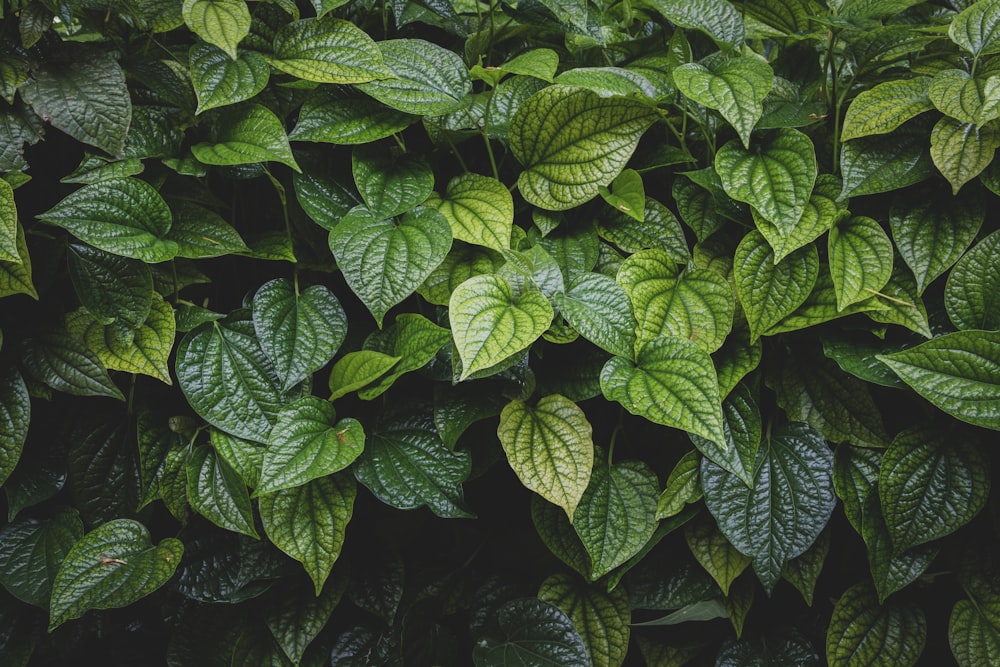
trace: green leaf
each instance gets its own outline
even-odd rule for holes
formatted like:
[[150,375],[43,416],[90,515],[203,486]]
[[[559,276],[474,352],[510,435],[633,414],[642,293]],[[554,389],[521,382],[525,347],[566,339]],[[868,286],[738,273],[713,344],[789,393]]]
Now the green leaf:
[[737,295],[749,322],[751,343],[802,305],[815,285],[819,271],[818,252],[812,243],[790,253],[779,262],[764,236],[756,230],[743,238],[736,250],[733,262]]
[[896,388],[906,386],[885,364],[875,358],[877,354],[888,353],[904,349],[907,345],[896,343],[885,343],[874,337],[866,336],[860,337],[824,336],[822,338],[824,355],[835,361],[842,370],[869,383]]
[[272,543],[292,558],[300,562],[314,583],[316,596],[320,595],[333,566],[339,557],[344,544],[346,529],[352,517],[357,491],[356,482],[343,474],[316,478],[303,485],[260,496],[259,509],[265,534]]
[[391,76],[359,85],[358,89],[390,107],[405,113],[424,116],[436,116],[446,114],[459,109],[473,89],[467,68],[459,55],[433,43],[419,39],[395,39],[379,42],[378,47]]
[[640,97],[655,98],[657,94],[656,88],[642,73],[619,67],[607,66],[609,67],[581,67],[566,70],[553,79],[557,84],[573,86],[590,90],[602,97]]
[[610,465],[598,460],[592,473],[589,484],[574,513],[573,526],[590,556],[592,565],[590,580],[595,581],[639,552],[652,535],[657,525],[656,514],[659,486],[655,473],[644,463],[639,461],[627,461]]
[[837,309],[841,311],[853,304],[869,298],[884,287],[891,275],[893,251],[892,243],[878,221],[864,216],[856,216],[841,222],[830,231],[828,241],[829,267],[837,297]]
[[408,212],[398,221],[384,220],[363,208],[358,207],[349,212],[329,234],[329,245],[350,287],[366,305],[380,327],[387,311],[410,295],[445,258],[452,244],[451,229],[446,219],[435,210],[421,207]]
[[536,289],[527,290],[516,297],[508,281],[497,275],[483,275],[470,278],[459,285],[450,296],[449,311],[453,334],[463,368],[460,380],[464,380],[473,373],[493,366],[527,348],[549,327],[553,318],[553,310],[547,299]]
[[392,155],[363,146],[355,149],[352,154],[352,166],[355,183],[370,212],[376,217],[389,218],[411,210],[426,200],[433,193],[434,177],[432,169],[424,159],[413,154]]
[[696,344],[683,338],[664,336],[650,341],[641,347],[634,363],[628,358],[614,357],[606,363],[600,375],[601,389],[606,399],[620,402],[629,412],[645,417],[655,423],[671,426],[699,435],[724,447],[726,442],[717,377],[710,357]]
[[555,294],[555,304],[569,325],[584,337],[608,352],[629,358],[634,352],[636,325],[627,293],[610,277],[595,273],[581,273],[569,285],[567,291]]
[[327,230],[332,230],[351,209],[362,202],[353,185],[351,174],[345,169],[340,169],[326,161],[319,159],[316,155],[301,157],[304,168],[303,172],[293,174],[293,183],[297,200],[309,217],[317,224]]
[[741,552],[752,558],[755,572],[767,591],[771,591],[780,578],[782,569],[789,560],[803,553],[811,546],[827,523],[835,505],[832,477],[833,455],[820,435],[805,424],[793,423],[774,430],[758,451],[753,487],[748,488],[741,479],[706,459],[702,463],[701,473],[706,504],[727,540]]
[[961,600],[953,607],[949,621],[948,635],[950,647],[959,667],[974,667],[978,665],[989,665],[1000,661],[1000,630],[971,600]]
[[377,44],[361,29],[347,21],[327,15],[322,18],[310,18],[286,24],[275,35],[273,45],[273,56],[269,58],[270,64],[283,72],[307,81],[336,84],[357,84],[393,76],[392,71],[387,67]]
[[178,245],[177,256],[195,259],[215,257],[239,253],[248,253],[249,249],[237,231],[218,215],[208,209],[189,202],[178,202],[172,207],[173,215],[173,223],[166,238]]
[[828,272],[821,270],[815,286],[807,299],[795,312],[788,316],[764,335],[770,335],[807,328],[835,319],[856,313],[876,310],[881,306],[872,299],[864,300],[848,306],[840,311],[837,306],[837,297],[832,278]]
[[402,356],[394,356],[372,350],[361,350],[346,354],[333,365],[329,379],[329,386],[331,393],[329,400],[332,401],[349,393],[360,389],[372,383],[389,371],[401,360]]
[[812,606],[816,583],[823,569],[831,544],[831,531],[828,526],[820,535],[811,547],[801,555],[789,561],[782,570],[782,578],[789,582],[799,591],[807,605]]
[[729,59],[715,59],[710,61],[708,66],[695,63],[684,64],[673,70],[673,77],[678,90],[696,103],[718,111],[737,132],[745,147],[749,149],[751,132],[763,113],[763,101],[771,89],[774,77],[771,67],[763,60],[755,56],[740,56]]
[[937,196],[906,201],[901,198],[892,206],[889,221],[894,243],[902,258],[915,277],[918,294],[923,294],[926,287],[956,262],[974,240],[984,220],[986,211],[983,197],[967,193],[957,197],[947,197]]
[[79,396],[105,396],[124,400],[124,396],[108,375],[107,370],[101,361],[83,342],[65,330],[53,329],[24,341],[22,361],[26,370],[30,376],[58,391]]
[[614,209],[641,223],[644,219],[646,197],[642,178],[639,173],[631,169],[625,169],[612,181],[611,189],[602,186],[599,191],[603,199]]
[[947,334],[898,353],[876,356],[879,360],[888,365],[898,376],[918,393],[940,409],[963,421],[1000,431],[1000,333],[975,330]]
[[272,363],[281,383],[281,391],[287,391],[326,365],[337,352],[347,333],[347,316],[338,300],[328,288],[322,285],[313,285],[301,291],[288,279],[276,279],[265,283],[253,297],[253,319],[255,332],[262,348]]
[[559,608],[567,615],[586,646],[594,667],[618,667],[624,663],[629,643],[631,614],[626,593],[620,587],[610,594],[592,586],[586,586],[568,574],[555,574],[543,581],[538,592],[538,598]]
[[763,433],[763,426],[758,403],[751,389],[745,384],[739,384],[724,400],[722,404],[725,441],[719,444],[693,434],[688,434],[691,440],[703,455],[717,465],[739,478],[749,487],[753,485],[755,468]]
[[[652,198],[646,196],[641,224],[621,211],[606,211],[598,221],[598,232],[601,237],[627,252],[634,253],[641,250],[657,248],[666,251],[678,264],[687,263],[690,254],[684,232],[676,216],[664,205]],[[683,179],[678,179],[675,183],[687,182]],[[692,185],[697,191],[702,189]]]
[[354,467],[355,477],[385,504],[401,509],[410,509],[426,505],[438,516],[448,518],[472,516],[465,508],[461,484],[470,474],[472,461],[468,451],[450,451],[433,430],[404,422],[395,422],[372,434],[366,443],[366,447]]
[[657,509],[657,520],[669,518],[679,514],[687,504],[695,502],[702,497],[699,476],[700,457],[697,450],[691,450],[680,459],[670,473],[665,484],[664,490],[659,497]]
[[224,110],[215,122],[211,141],[199,143],[190,148],[197,160],[205,164],[223,166],[239,165],[270,161],[276,161],[287,165],[296,171],[301,171],[291,151],[282,121],[265,106],[258,104],[249,104]]
[[702,182],[691,177],[691,172],[685,173],[686,178],[679,178],[674,181],[671,192],[681,218],[687,226],[693,230],[697,239],[702,242],[723,225],[727,216],[729,206],[740,206],[726,195],[721,185],[721,181],[713,168],[707,168],[698,171],[712,181],[713,188],[706,187]]
[[844,118],[840,141],[844,142],[862,137],[891,133],[905,122],[918,115],[934,108],[929,95],[932,80],[928,77],[917,77],[910,79],[902,79],[883,82],[858,94],[851,103]]
[[175,538],[165,538],[156,547],[152,544],[148,530],[140,523],[127,519],[115,519],[84,535],[69,551],[53,581],[50,608],[49,631],[53,630],[66,621],[81,617],[88,610],[124,607],[150,594],[168,581],[180,563],[184,548],[183,544]]
[[198,101],[197,114],[210,109],[242,102],[255,96],[265,88],[270,76],[270,69],[264,57],[253,51],[244,51],[236,58],[232,58],[222,49],[207,43],[197,43],[189,49],[189,63],[192,82]]
[[843,501],[844,513],[852,526],[859,535],[863,533],[863,525],[867,520],[867,511],[869,499],[877,482],[882,452],[875,450],[844,444],[836,447],[833,476],[836,495]]
[[205,41],[221,49],[233,60],[237,60],[237,46],[249,33],[251,25],[251,15],[244,0],[183,0],[182,13],[185,22],[191,30]]
[[26,294],[37,300],[38,296],[32,281],[31,261],[26,244],[24,229],[19,223],[16,228],[15,245],[18,256],[18,261],[10,262],[0,259],[0,297],[8,296],[16,294]]
[[1000,329],[1000,264],[996,261],[1000,253],[1000,231],[989,234],[959,260],[950,273],[945,288],[945,306],[950,320],[960,330],[978,329],[995,330]]
[[584,413],[575,403],[560,395],[551,395],[543,398],[533,407],[515,399],[502,410],[497,433],[509,463],[524,486],[564,509],[570,521],[590,480],[594,461],[594,446],[591,426]]
[[531,516],[536,532],[543,543],[554,556],[585,578],[589,577],[591,570],[591,562],[590,557],[575,531],[564,510],[544,500],[539,496],[531,494]]
[[400,313],[391,326],[381,331],[374,332],[365,340],[364,348],[399,358],[401,362],[392,367],[392,372],[379,380],[377,384],[359,391],[359,397],[365,400],[371,400],[385,392],[404,374],[421,369],[433,360],[441,349],[452,341],[450,330],[435,324],[426,318],[416,313]]
[[0,261],[20,263],[20,257],[16,242],[18,223],[16,203],[14,197],[13,190],[7,181],[0,179]]
[[863,510],[862,533],[868,552],[869,566],[880,604],[884,603],[890,595],[912,583],[928,568],[940,552],[940,542],[930,542],[902,551],[895,551],[884,518],[877,489],[873,489],[869,494]]
[[861,664],[883,667],[897,666],[908,667],[916,664],[924,648],[927,630],[925,617],[922,610],[914,604],[893,600],[884,606],[879,604],[871,583],[863,582],[850,587],[840,598],[834,608],[826,640],[826,657],[831,667],[846,667]]
[[348,584],[348,578],[345,574],[346,569],[338,569],[337,575],[329,582],[315,598],[310,595],[297,586],[288,591],[282,596],[277,609],[269,610],[265,621],[269,631],[286,656],[294,663],[301,664],[309,646],[315,641],[327,624],[333,611],[341,600]]
[[731,584],[750,565],[751,559],[740,552],[730,544],[712,519],[703,515],[700,515],[685,525],[684,533],[687,545],[696,559],[718,584],[724,595],[728,596]]
[[762,358],[762,346],[759,340],[753,344],[749,343],[749,333],[745,327],[739,327],[726,340],[722,348],[716,352],[713,360],[717,370],[721,396],[725,397],[734,389],[745,376],[757,368]]
[[202,446],[194,449],[185,465],[187,484],[187,496],[193,510],[200,514],[222,528],[257,538],[258,535],[254,527],[250,498],[246,486],[234,470],[210,447]]
[[518,109],[511,121],[510,146],[514,155],[524,168],[516,182],[520,192],[529,203],[547,210],[566,210],[588,201],[598,194],[600,186],[606,186],[619,174],[634,151],[640,138],[657,117],[652,109],[636,101],[623,98],[603,98],[588,90],[561,85],[554,85],[545,88],[527,99]]
[[974,3],[954,17],[949,27],[949,36],[953,42],[977,57],[994,53],[1000,52],[1000,3],[996,0],[984,0]]
[[797,220],[802,217],[817,177],[817,167],[814,147],[809,137],[795,129],[783,128],[768,134],[753,150],[741,148],[736,140],[728,142],[720,148],[715,157],[715,169],[727,194],[734,199],[750,204],[766,219],[776,224],[789,220]]
[[94,146],[115,157],[122,153],[132,117],[132,107],[123,71],[110,53],[87,50],[85,56],[66,61],[50,57],[33,73],[33,77],[19,89],[21,97],[39,116],[78,141]]
[[132,178],[120,178],[83,186],[63,199],[51,209],[38,215],[39,219],[65,229],[80,239],[100,249],[114,254],[141,260],[147,263],[162,262],[173,258],[178,250],[178,244],[168,238],[172,223],[172,213],[160,194],[147,182]]
[[725,0],[647,0],[651,5],[670,21],[680,27],[698,30],[706,34],[718,43],[726,45],[738,45],[744,41],[745,31],[742,14],[734,6]]
[[349,418],[336,421],[334,408],[328,402],[308,395],[283,408],[271,433],[263,458],[260,479],[255,493],[259,495],[303,485],[314,479],[335,473],[349,466],[363,451],[365,439],[363,428],[359,422]]
[[101,324],[110,325],[117,323],[115,327],[126,340],[133,335],[133,330],[140,326],[149,315],[153,299],[153,278],[148,266],[142,262],[102,251],[84,244],[69,244],[67,258],[69,274],[75,293],[89,314]]
[[929,90],[930,99],[939,111],[962,123],[972,123],[978,128],[1000,116],[1000,78],[994,76],[987,78],[977,78],[962,69],[948,69],[937,73],[932,80]]
[[926,308],[917,292],[916,283],[909,271],[901,266],[897,259],[889,280],[874,300],[881,307],[866,312],[871,319],[877,322],[902,325],[926,338],[933,337]]
[[176,358],[176,373],[180,387],[194,411],[211,424],[236,436],[265,444],[283,402],[279,379],[248,322],[223,320],[204,324],[186,334],[178,346]]
[[5,526],[0,532],[0,584],[11,594],[22,601],[44,609],[48,608],[53,582],[60,565],[73,546],[84,535],[84,526],[76,510],[64,507],[48,519],[24,518]]
[[472,173],[466,173],[453,178],[449,183],[442,198],[433,198],[427,204],[442,214],[452,227],[453,238],[501,251],[509,248],[514,215],[513,198],[502,182],[492,178]]
[[27,436],[30,421],[31,409],[29,391],[21,375],[14,366],[5,364],[0,370],[0,487],[5,483],[19,462]]
[[590,657],[582,638],[575,629],[570,618],[558,607],[537,599],[518,599],[506,603],[498,608],[495,613],[501,637],[488,636],[479,638],[476,642],[472,657],[476,667],[512,667],[516,665],[531,665],[535,667],[562,667],[566,665],[590,665]]
[[898,434],[882,458],[878,489],[886,525],[896,554],[916,546],[946,536],[969,522],[984,506],[990,490],[990,462],[985,452],[976,441],[942,432],[912,427]]
[[935,172],[928,148],[926,130],[907,126],[896,130],[890,134],[867,137],[845,142],[842,147],[840,165],[843,184],[841,199],[896,190],[925,180]]
[[316,142],[349,145],[370,143],[402,131],[419,119],[415,116],[397,111],[367,97],[346,97],[330,95],[318,89],[315,95],[306,100],[299,112],[295,128],[288,137],[292,141]]
[[246,485],[255,488],[259,483],[263,459],[266,447],[262,444],[237,437],[215,428],[210,428],[210,441],[217,454],[237,473]]
[[943,176],[951,183],[953,194],[957,194],[963,185],[980,174],[992,161],[996,150],[1000,145],[1000,133],[991,125],[980,128],[971,123],[963,123],[951,118],[945,117],[940,119],[931,131],[930,144],[930,155],[935,165]]

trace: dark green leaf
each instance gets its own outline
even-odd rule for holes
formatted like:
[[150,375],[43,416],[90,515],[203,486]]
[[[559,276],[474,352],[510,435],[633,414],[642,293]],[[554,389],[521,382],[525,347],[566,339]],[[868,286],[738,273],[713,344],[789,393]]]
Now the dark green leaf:
[[543,581],[538,592],[539,599],[554,605],[566,613],[586,646],[594,667],[618,667],[624,663],[629,643],[631,615],[626,592],[620,588],[610,593],[588,585],[569,575],[556,574]]
[[394,155],[362,146],[352,151],[352,166],[355,183],[371,214],[380,218],[390,218],[415,208],[427,199],[434,187],[434,174],[429,164],[423,159],[412,154]]
[[1000,253],[1000,230],[987,236],[978,243],[961,258],[949,274],[945,289],[945,305],[949,318],[956,327],[962,330],[977,329],[995,330],[1000,329],[1000,262],[996,261]]
[[21,519],[4,527],[0,532],[0,583],[8,592],[24,602],[47,610],[52,589],[52,584],[60,565],[73,546],[84,535],[84,527],[78,513],[70,508],[63,508],[50,518],[43,520],[31,518]]
[[29,393],[22,377],[15,367],[6,365],[0,369],[0,487],[6,482],[19,462],[28,432],[30,422],[31,408]]
[[258,536],[253,524],[253,518],[249,494],[245,485],[233,469],[210,447],[203,446],[194,449],[185,465],[187,481],[187,495],[192,509],[222,528],[242,533],[255,538]]
[[29,375],[58,391],[80,396],[107,396],[124,401],[124,396],[108,375],[107,370],[98,357],[77,338],[65,330],[56,329],[45,332],[33,338],[24,340],[22,360]]
[[926,132],[902,128],[889,134],[863,138],[845,142],[842,148],[840,164],[843,181],[842,198],[892,191],[923,181],[933,174],[934,170],[928,147]]
[[834,608],[826,640],[826,656],[831,667],[849,667],[860,664],[882,667],[909,667],[915,664],[923,651],[927,632],[926,621],[922,610],[914,604],[890,600],[885,606],[880,605],[870,584],[863,582],[851,587],[842,595]]
[[454,111],[460,107],[472,89],[468,71],[459,55],[433,43],[418,39],[395,39],[377,43],[385,65],[391,76],[359,85],[358,89],[390,107],[406,113],[425,116],[436,116]]
[[519,599],[506,603],[495,611],[502,637],[487,636],[477,640],[472,656],[476,667],[514,667],[520,665],[539,667],[559,667],[590,664],[590,657],[582,638],[575,629],[570,618],[560,608],[536,599]]

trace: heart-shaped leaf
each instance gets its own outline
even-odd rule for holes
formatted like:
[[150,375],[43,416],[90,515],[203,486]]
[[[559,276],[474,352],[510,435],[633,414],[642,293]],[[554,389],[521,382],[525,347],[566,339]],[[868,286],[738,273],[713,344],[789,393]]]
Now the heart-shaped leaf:
[[423,159],[412,154],[394,155],[363,146],[355,149],[352,154],[352,169],[356,185],[370,212],[379,218],[390,218],[410,210],[425,201],[433,191],[434,175],[430,165]]
[[222,256],[232,254],[249,252],[248,248],[238,232],[222,218],[211,210],[189,202],[177,202],[172,205],[173,222],[166,238],[178,244],[177,256],[196,259]]
[[44,609],[48,607],[52,589],[52,584],[60,565],[73,546],[84,535],[84,526],[78,513],[75,509],[63,508],[48,519],[23,518],[7,525],[0,532],[0,583],[7,591],[20,600]]
[[831,230],[828,239],[829,267],[837,297],[837,309],[842,310],[850,305],[869,298],[884,287],[892,273],[893,253],[891,241],[879,223],[872,218],[856,216],[842,222]]
[[873,489],[869,494],[863,510],[862,535],[868,551],[869,567],[878,597],[879,603],[883,604],[890,595],[908,585],[921,576],[939,554],[941,546],[939,542],[926,543],[901,551],[895,550],[884,517],[877,489]]
[[890,133],[909,119],[934,108],[929,93],[931,82],[930,77],[916,77],[911,79],[902,79],[883,82],[858,94],[851,103],[845,116],[840,140],[844,142],[866,136]]
[[487,636],[477,640],[472,657],[476,667],[511,667],[515,665],[531,665],[537,667],[562,667],[566,665],[585,665],[591,662],[585,645],[569,617],[561,609],[544,601],[532,598],[514,600],[499,607],[495,612],[499,631],[503,633],[502,637]]
[[993,53],[1000,52],[1000,3],[996,0],[983,0],[969,6],[953,18],[949,28],[949,36],[952,41],[969,52],[976,57]]
[[936,73],[930,85],[929,92],[930,99],[936,108],[945,114],[962,123],[970,123],[980,127],[987,122],[1000,116],[1000,77],[977,78],[964,70],[958,69],[947,69]]
[[254,538],[258,537],[253,521],[253,514],[249,494],[243,481],[235,471],[210,447],[198,447],[192,452],[185,465],[187,485],[187,496],[193,510],[197,512],[219,527],[244,534]]
[[949,318],[956,327],[962,330],[977,329],[995,330],[1000,329],[1000,264],[995,260],[1000,254],[1000,230],[987,236],[978,243],[961,258],[949,274],[945,289],[945,305]]
[[718,111],[736,130],[746,148],[750,146],[750,134],[763,112],[762,102],[771,89],[774,77],[771,67],[763,60],[753,56],[741,56],[725,60],[716,59],[705,65],[694,63],[687,63],[673,70],[673,78],[679,91],[695,102]]
[[681,27],[698,30],[706,34],[721,44],[735,45],[742,43],[745,37],[745,29],[742,15],[734,6],[725,0],[650,0],[650,4],[671,22]]
[[750,565],[751,559],[732,546],[720,530],[713,519],[704,515],[700,515],[685,525],[684,534],[689,549],[701,566],[709,573],[719,586],[725,596],[729,596],[732,583]]
[[509,248],[514,215],[513,199],[506,187],[496,179],[472,173],[467,173],[456,177],[450,181],[442,198],[430,200],[427,205],[434,207],[449,221],[455,239],[502,251]]
[[457,110],[472,91],[471,81],[467,68],[459,55],[434,43],[419,39],[394,39],[377,43],[385,65],[392,75],[358,85],[358,89],[390,107],[406,113],[424,116],[437,116]]
[[610,277],[595,273],[582,273],[570,283],[566,292],[556,294],[555,303],[563,317],[578,333],[603,349],[618,356],[629,357],[634,353],[636,324],[627,292]]
[[990,164],[997,149],[1000,145],[1000,133],[991,124],[980,128],[971,123],[964,123],[945,116],[937,122],[931,132],[930,141],[930,154],[934,164],[952,186],[953,194],[957,194],[964,184],[976,177]]
[[292,141],[313,142],[349,145],[370,143],[392,135],[403,130],[418,120],[418,117],[394,110],[370,98],[357,96],[351,97],[328,94],[320,88],[314,96],[308,99],[300,109],[295,127],[288,137]]
[[183,0],[182,15],[185,22],[192,31],[208,43],[214,45],[226,53],[233,60],[237,60],[237,44],[250,33],[251,16],[245,0]]
[[23,341],[22,362],[29,376],[44,383],[55,390],[78,396],[107,396],[124,400],[122,393],[109,376],[106,368],[97,356],[76,336],[64,330],[51,330]]
[[254,97],[266,87],[270,76],[270,69],[264,57],[253,51],[244,51],[234,58],[218,47],[207,43],[196,43],[189,51],[189,62],[192,82],[198,101],[197,113],[201,113],[209,109],[234,104]]
[[278,30],[273,42],[273,56],[269,58],[270,64],[283,72],[307,81],[336,84],[356,84],[393,76],[392,71],[385,64],[379,47],[362,29],[347,21],[328,15],[321,18],[310,18],[288,23]]
[[732,474],[737,476],[749,487],[753,485],[758,452],[762,441],[763,427],[758,402],[750,388],[742,382],[722,401],[723,427],[726,437],[724,443],[717,443],[697,435],[689,434],[690,438],[702,455]]
[[915,664],[923,651],[926,639],[927,627],[923,611],[913,603],[891,600],[884,606],[880,604],[870,583],[863,582],[850,587],[840,598],[834,608],[826,640],[826,656],[830,667],[849,667],[860,663],[880,667],[909,667]]
[[282,121],[270,110],[261,104],[248,104],[223,111],[215,123],[211,141],[196,144],[190,148],[196,159],[205,164],[224,166],[251,164],[259,162],[276,161],[287,165],[296,171],[301,171],[291,151]]
[[888,134],[861,138],[846,142],[842,146],[840,165],[843,184],[841,199],[890,191],[918,183],[930,177],[934,172],[934,165],[928,149],[926,130],[904,126]]
[[737,295],[746,315],[750,328],[751,342],[794,311],[804,302],[815,285],[819,270],[818,254],[815,245],[810,244],[792,252],[779,261],[764,236],[755,230],[747,235],[737,247],[733,262]]
[[618,667],[624,663],[629,643],[631,614],[626,593],[620,587],[609,593],[598,588],[582,584],[578,579],[566,574],[555,574],[543,581],[539,589],[538,598],[559,608],[567,615],[586,646],[594,667]]

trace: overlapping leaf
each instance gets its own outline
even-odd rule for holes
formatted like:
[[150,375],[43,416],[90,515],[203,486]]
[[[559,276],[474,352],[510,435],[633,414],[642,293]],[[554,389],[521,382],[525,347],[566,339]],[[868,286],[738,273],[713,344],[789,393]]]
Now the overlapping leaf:
[[977,329],[995,330],[1000,329],[1000,264],[995,260],[1000,254],[1000,232],[993,232],[978,243],[960,259],[949,274],[945,289],[945,305],[949,318],[956,327],[962,330]]
[[337,84],[356,84],[394,76],[384,62],[382,54],[375,42],[361,29],[347,21],[328,15],[321,18],[311,18],[289,23],[281,28],[273,38],[273,56],[269,58],[270,64],[283,72],[308,81]]
[[693,101],[720,112],[739,134],[745,148],[750,149],[750,134],[763,112],[762,102],[771,89],[773,82],[773,71],[765,61],[752,56],[744,56],[721,61],[717,60],[706,65],[695,63],[684,64],[673,70],[673,77],[678,89]]
[[847,667],[860,663],[882,667],[915,665],[922,652],[926,640],[927,626],[923,612],[916,604],[891,600],[885,605],[880,605],[870,584],[863,581],[846,590],[836,604],[826,638],[826,656],[831,667]]
[[359,85],[359,89],[384,104],[401,112],[424,116],[437,116],[457,110],[472,91],[471,80],[466,67],[459,55],[433,43],[418,39],[395,39],[378,42],[382,60],[390,75],[379,80]]

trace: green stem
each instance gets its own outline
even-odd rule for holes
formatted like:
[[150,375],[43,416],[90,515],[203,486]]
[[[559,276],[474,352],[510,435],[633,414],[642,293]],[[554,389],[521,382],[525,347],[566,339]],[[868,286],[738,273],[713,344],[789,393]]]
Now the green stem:
[[470,171],[461,155],[455,146],[450,137],[447,138],[447,142],[452,152],[456,159],[465,173]]

